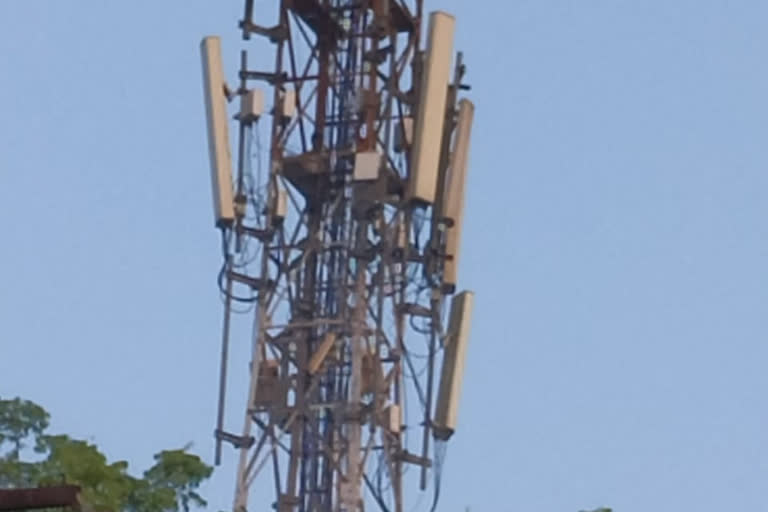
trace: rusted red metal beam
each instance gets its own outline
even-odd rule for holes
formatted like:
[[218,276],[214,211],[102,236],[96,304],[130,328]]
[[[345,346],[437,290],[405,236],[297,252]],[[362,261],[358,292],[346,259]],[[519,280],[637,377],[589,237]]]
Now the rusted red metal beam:
[[319,36],[329,37],[333,40],[338,40],[343,36],[344,31],[331,15],[330,9],[319,0],[287,0],[286,6],[294,12]]
[[59,507],[68,507],[79,508],[79,503],[78,496],[81,489],[77,486],[73,485],[66,485],[53,487],[20,489],[0,490],[0,511],[21,510],[28,510]]

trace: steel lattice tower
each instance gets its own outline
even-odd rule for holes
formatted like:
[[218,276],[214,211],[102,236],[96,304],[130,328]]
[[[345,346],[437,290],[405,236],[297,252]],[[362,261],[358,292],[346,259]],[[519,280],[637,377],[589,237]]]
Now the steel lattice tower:
[[[460,55],[453,59],[453,17],[442,12],[429,15],[428,33],[422,38],[423,0],[279,0],[279,16],[274,26],[254,17],[253,0],[246,0],[241,28],[245,47],[263,53],[274,52],[274,70],[250,70],[247,50],[242,50],[238,89],[224,86],[217,38],[205,38],[202,45],[217,227],[222,230],[224,263],[218,279],[225,303],[216,458],[220,462],[223,441],[239,450],[235,510],[246,510],[251,482],[267,467],[275,485],[275,507],[279,512],[357,511],[369,500],[383,510],[404,511],[404,472],[411,466],[421,490],[426,490],[429,471],[439,475],[441,444],[453,431],[472,297],[468,291],[454,296],[450,327],[444,307],[455,288],[466,162],[473,104],[459,99],[464,71]],[[236,302],[253,303],[253,348],[243,430],[235,434],[224,428],[224,407],[231,325]],[[225,96],[229,101],[240,98],[235,179],[230,178]],[[252,154],[259,123],[271,123],[268,155]]]

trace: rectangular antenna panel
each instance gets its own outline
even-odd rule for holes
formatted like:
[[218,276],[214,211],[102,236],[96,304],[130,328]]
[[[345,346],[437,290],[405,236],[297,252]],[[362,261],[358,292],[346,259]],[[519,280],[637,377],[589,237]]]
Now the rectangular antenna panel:
[[387,417],[388,428],[391,433],[399,434],[401,430],[401,426],[402,422],[400,406],[396,404],[392,404],[385,409]]
[[445,261],[444,274],[444,284],[453,291],[457,282],[457,278],[464,206],[465,188],[468,165],[471,131],[474,113],[474,104],[465,98],[459,102],[459,111],[449,172],[447,178],[443,208],[444,215],[453,221],[453,226],[448,229],[446,235],[446,254],[451,257]]
[[355,181],[368,181],[378,179],[380,167],[381,167],[382,155],[375,151],[369,151],[367,152],[360,152],[355,154],[355,159],[353,173],[353,177]]
[[231,158],[228,131],[227,106],[225,94],[225,86],[221,55],[221,46],[219,37],[211,36],[203,39],[201,43],[201,52],[208,135],[208,139],[215,220],[217,227],[229,224],[234,220],[234,208],[232,184]]
[[280,117],[287,120],[293,118],[296,113],[296,94],[294,89],[287,89],[280,94],[279,113]]
[[409,179],[407,192],[408,198],[425,203],[432,203],[435,199],[446,109],[446,102],[452,59],[455,18],[449,14],[442,12],[432,12],[430,16],[427,50],[420,87],[413,147],[411,157],[411,174]]
[[259,119],[264,112],[264,95],[262,90],[258,89],[253,89],[246,92],[246,94],[241,97],[241,107],[240,118],[246,122],[253,122]]
[[433,433],[435,438],[443,440],[449,439],[457,427],[458,409],[462,385],[474,298],[474,292],[464,291],[453,298],[451,308],[447,336],[445,340],[444,358],[436,408]]
[[284,219],[287,213],[287,203],[288,201],[287,192],[283,187],[279,187],[277,191],[274,213],[274,217],[278,219]]

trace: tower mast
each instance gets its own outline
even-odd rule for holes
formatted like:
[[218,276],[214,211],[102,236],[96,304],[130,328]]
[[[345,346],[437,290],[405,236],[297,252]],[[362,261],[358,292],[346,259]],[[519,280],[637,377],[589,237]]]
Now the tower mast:
[[[441,445],[454,431],[473,295],[466,291],[453,298],[449,323],[444,308],[455,289],[471,111],[469,100],[457,103],[465,70],[459,54],[453,67],[454,17],[442,12],[430,13],[425,48],[420,48],[423,14],[422,0],[279,0],[278,20],[273,26],[255,18],[253,0],[246,0],[241,36],[261,52],[275,52],[272,70],[251,69],[246,49],[242,51],[238,87],[234,90],[224,83],[218,38],[204,38],[202,47],[216,224],[222,231],[223,265],[218,279],[225,307],[215,462],[220,464],[223,442],[239,450],[234,510],[246,511],[253,480],[269,466],[275,489],[274,506],[280,512],[359,511],[370,501],[383,511],[404,511],[404,469],[416,466],[420,491],[426,491],[428,471],[439,477],[441,446],[430,446],[431,436]],[[242,432],[225,430],[225,399],[232,323],[245,320],[253,324],[249,385]],[[226,120],[227,100],[239,98],[237,162],[232,180]],[[259,124],[271,115],[269,153],[260,154]],[[241,304],[251,306],[246,317],[236,315]],[[264,88],[271,90],[270,109],[265,108]]]

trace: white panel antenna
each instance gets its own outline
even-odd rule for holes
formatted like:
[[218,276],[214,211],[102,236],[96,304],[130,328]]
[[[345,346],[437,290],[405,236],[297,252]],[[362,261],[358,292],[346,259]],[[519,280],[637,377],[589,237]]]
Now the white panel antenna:
[[215,223],[219,227],[231,224],[235,218],[232,182],[232,169],[228,130],[227,105],[223,69],[221,55],[221,47],[220,38],[215,36],[204,37],[201,43],[201,51],[209,149]]
[[422,77],[413,146],[411,157],[411,173],[408,185],[408,197],[419,202],[431,204],[435,199],[446,109],[447,92],[451,69],[455,20],[452,15],[438,11],[430,14],[429,29],[426,58]]
[[470,291],[464,291],[454,297],[452,301],[447,336],[445,342],[444,358],[434,422],[434,437],[441,440],[448,440],[457,428],[458,411],[471,323],[471,317],[474,300],[474,293]]
[[457,282],[458,269],[464,208],[465,188],[468,166],[471,131],[474,114],[474,105],[470,100],[462,99],[459,103],[459,111],[453,149],[444,197],[443,210],[445,216],[453,221],[452,227],[448,228],[446,235],[446,254],[450,257],[445,261],[444,272],[444,282],[450,290],[454,289]]

